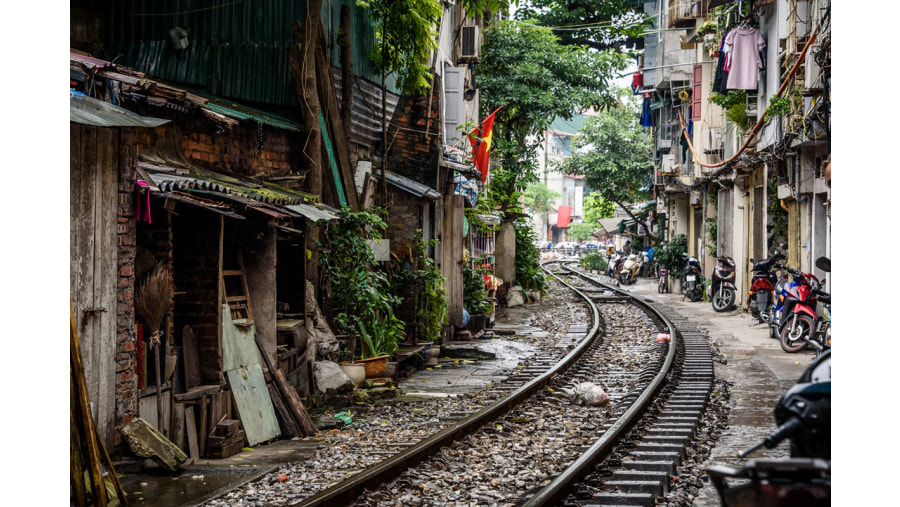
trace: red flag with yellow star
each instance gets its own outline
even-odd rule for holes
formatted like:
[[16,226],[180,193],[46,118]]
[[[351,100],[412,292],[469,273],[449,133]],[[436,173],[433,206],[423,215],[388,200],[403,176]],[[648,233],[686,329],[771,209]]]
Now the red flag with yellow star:
[[482,183],[486,182],[486,177],[488,173],[489,162],[492,134],[492,128],[495,114],[501,108],[498,108],[483,121],[480,128],[476,128],[473,132],[468,135],[473,148],[473,160],[477,169],[482,173]]

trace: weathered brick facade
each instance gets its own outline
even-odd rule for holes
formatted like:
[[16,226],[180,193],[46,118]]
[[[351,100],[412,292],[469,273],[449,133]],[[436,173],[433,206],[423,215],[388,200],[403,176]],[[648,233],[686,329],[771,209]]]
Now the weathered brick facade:
[[[152,208],[152,224],[136,223],[136,203],[137,159],[141,151],[152,147],[173,134],[181,135],[180,147],[185,158],[198,166],[221,172],[231,172],[261,179],[295,174],[301,157],[294,141],[296,133],[246,124],[215,134],[219,129],[208,120],[174,121],[156,129],[120,128],[117,216],[116,372],[115,447],[122,445],[120,429],[138,416],[139,395],[137,369],[137,332],[134,299],[136,286],[140,284],[135,261],[139,246],[149,250],[158,261],[163,260],[174,270],[174,257],[179,256],[178,290],[189,292],[194,303],[187,302],[183,315],[200,324],[193,329],[198,335],[203,382],[216,383],[221,380],[221,358],[219,352],[218,262],[220,221],[219,216],[201,210],[185,211],[175,222],[157,201]],[[175,319],[169,319],[165,335],[172,336],[177,328]],[[298,186],[301,179],[278,182],[285,187]],[[174,309],[174,296],[170,301],[170,308]]]
[[389,150],[387,156],[388,170],[404,176],[434,188],[438,189],[437,174],[442,150],[441,141],[442,123],[440,118],[441,104],[440,92],[441,88],[440,77],[436,77],[430,96],[426,95],[412,97],[406,94],[401,97],[388,129],[388,138]]

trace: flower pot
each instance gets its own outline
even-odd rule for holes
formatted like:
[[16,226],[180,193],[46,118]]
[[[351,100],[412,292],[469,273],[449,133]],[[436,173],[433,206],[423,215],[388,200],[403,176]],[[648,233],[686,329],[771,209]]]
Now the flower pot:
[[386,376],[389,378],[393,378],[396,376],[398,367],[398,362],[394,361],[388,361],[387,364]]
[[364,364],[356,363],[339,363],[339,365],[346,375],[353,381],[354,385],[359,385],[366,377],[366,368]]
[[487,314],[482,313],[472,315],[468,324],[467,327],[471,334],[476,334],[484,329],[487,318]]
[[357,360],[357,363],[362,363],[365,367],[365,378],[381,378],[386,376],[388,359],[389,355],[385,355],[366,359]]

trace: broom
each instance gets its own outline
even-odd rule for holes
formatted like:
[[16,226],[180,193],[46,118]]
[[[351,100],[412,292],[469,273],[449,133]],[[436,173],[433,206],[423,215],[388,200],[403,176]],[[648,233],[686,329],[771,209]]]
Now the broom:
[[159,263],[140,286],[135,295],[135,309],[151,332],[150,339],[150,345],[154,349],[155,361],[157,408],[157,424],[161,426],[163,413],[162,407],[159,346],[163,332],[161,328],[163,319],[169,309],[169,297],[171,289],[170,280],[171,276],[167,265]]

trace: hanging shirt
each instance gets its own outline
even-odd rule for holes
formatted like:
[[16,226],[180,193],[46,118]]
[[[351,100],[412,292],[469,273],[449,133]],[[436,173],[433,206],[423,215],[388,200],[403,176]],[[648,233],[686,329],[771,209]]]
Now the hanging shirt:
[[757,90],[759,71],[763,65],[760,55],[760,50],[767,45],[758,30],[750,27],[733,29],[726,38],[725,42],[726,50],[730,47],[731,51],[727,53],[729,59],[728,66],[728,72],[727,89],[750,90]]
[[639,94],[638,90],[643,89],[643,76],[641,72],[637,72],[633,74],[633,78],[631,87],[633,91],[633,94]]

